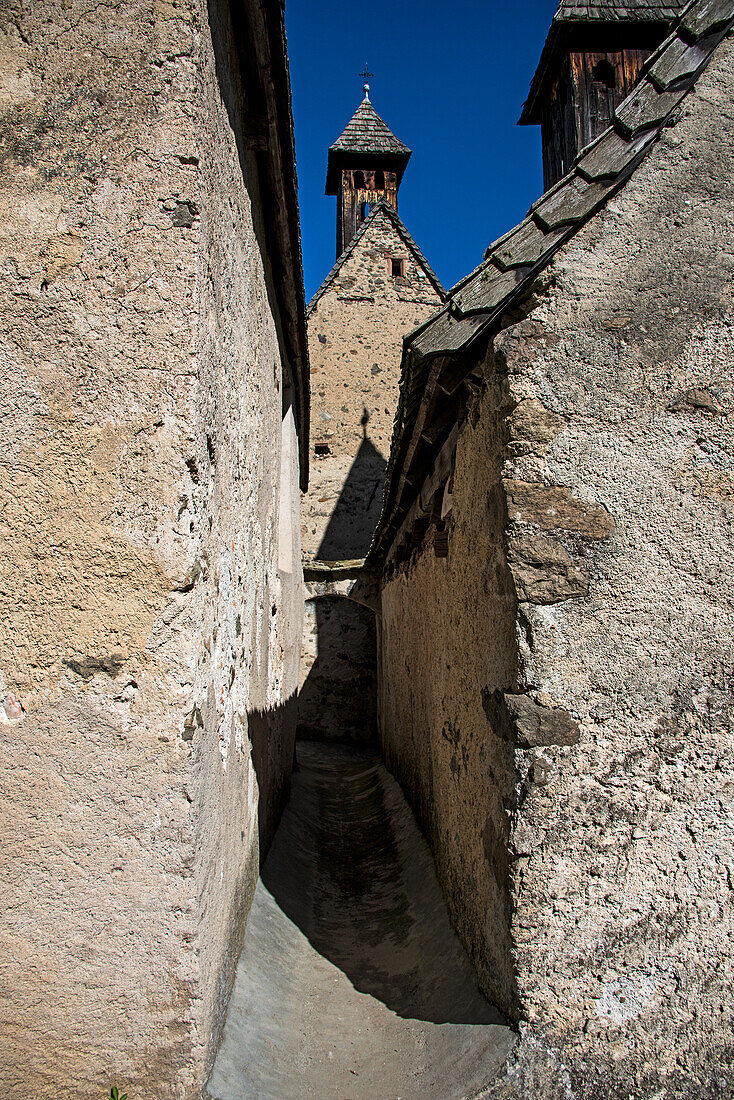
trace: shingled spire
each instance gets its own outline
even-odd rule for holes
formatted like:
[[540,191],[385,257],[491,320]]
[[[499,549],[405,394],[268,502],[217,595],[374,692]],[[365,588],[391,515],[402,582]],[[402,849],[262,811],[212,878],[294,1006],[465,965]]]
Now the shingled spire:
[[349,243],[360,225],[368,215],[371,207],[381,199],[386,199],[396,211],[399,186],[412,151],[394,135],[382,118],[378,115],[369,99],[369,84],[364,84],[364,98],[340,136],[329,148],[325,194],[337,196],[337,241],[336,254],[338,258]]
[[541,123],[542,132],[544,187],[549,188],[568,171],[578,153],[608,126],[616,108],[631,91],[648,56],[663,40],[670,24],[682,10],[683,0],[574,0],[561,0],[549,32],[520,120],[521,124]]

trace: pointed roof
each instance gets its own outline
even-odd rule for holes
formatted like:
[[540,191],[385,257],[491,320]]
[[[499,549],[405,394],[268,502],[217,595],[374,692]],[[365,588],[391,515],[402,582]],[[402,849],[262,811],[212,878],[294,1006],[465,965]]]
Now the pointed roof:
[[376,113],[367,93],[340,136],[330,147],[330,152],[385,153],[404,155],[410,155],[411,151],[402,141],[395,136],[381,117]]
[[399,183],[412,151],[394,134],[375,110],[369,98],[368,86],[365,86],[365,96],[340,136],[329,148],[327,173],[326,194],[336,194],[338,180],[336,173],[337,162],[343,162],[346,155],[353,163],[355,156],[364,164],[375,158],[389,166],[393,164],[398,174]]
[[405,245],[419,265],[425,272],[430,282],[443,301],[446,295],[446,291],[393,207],[387,200],[382,199],[375,204],[367,218],[362,222],[357,231],[309,302],[306,311],[307,319],[320,298],[335,280],[343,265],[367,231],[380,214],[385,214],[392,223]]
[[[639,83],[615,111],[611,126],[579,154],[570,171],[531,206],[527,218],[488,248],[483,263],[449,291],[445,305],[404,339],[399,396],[384,490],[382,512],[367,559],[371,564],[385,555],[440,450],[458,420],[462,387],[471,386],[472,350],[501,327],[503,318],[529,293],[538,275],[546,268],[556,253],[626,185],[688,95],[695,95],[696,82],[724,37],[734,30],[734,0],[691,0],[672,32],[643,66]],[[432,439],[430,455],[416,449],[415,439]],[[430,393],[438,388],[444,397],[433,405]]]

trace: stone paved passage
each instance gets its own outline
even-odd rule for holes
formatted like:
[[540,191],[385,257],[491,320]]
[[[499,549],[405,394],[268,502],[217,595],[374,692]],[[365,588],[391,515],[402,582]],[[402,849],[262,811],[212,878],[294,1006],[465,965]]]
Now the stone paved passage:
[[450,926],[428,848],[398,787],[374,755],[319,744],[300,743],[291,799],[268,857],[252,905],[222,1043],[208,1087],[215,1100],[362,1100],[408,1100],[415,1097],[456,1100],[478,1094],[511,1048],[515,1036],[478,991],[471,965]]

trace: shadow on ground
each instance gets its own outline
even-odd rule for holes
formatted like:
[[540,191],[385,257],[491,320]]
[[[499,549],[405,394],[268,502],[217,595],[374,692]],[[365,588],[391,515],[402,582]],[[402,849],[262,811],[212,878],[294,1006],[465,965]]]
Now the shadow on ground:
[[302,931],[316,951],[345,973],[357,990],[376,998],[401,1017],[444,1023],[491,1023],[501,1019],[479,993],[471,966],[451,927],[427,846],[398,787],[374,754],[345,747],[304,742],[298,745],[298,766],[289,803],[262,873],[263,882],[284,913]]
[[262,872],[249,917],[223,1037],[208,1088],[215,1100],[434,1100],[453,1100],[476,1095],[491,1083],[515,1042],[515,1035],[479,992],[472,968],[448,921],[428,848],[396,783],[370,751],[324,743],[300,742],[291,795]]

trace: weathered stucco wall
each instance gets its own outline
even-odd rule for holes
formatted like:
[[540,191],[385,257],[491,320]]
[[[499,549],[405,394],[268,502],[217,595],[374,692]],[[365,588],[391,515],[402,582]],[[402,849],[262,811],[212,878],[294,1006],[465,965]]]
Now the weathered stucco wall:
[[260,778],[269,798],[290,761],[300,632],[300,531],[285,523],[292,571],[279,574],[277,521],[281,476],[297,499],[297,451],[290,445],[280,473],[281,363],[256,232],[258,196],[249,192],[250,153],[236,145],[235,74],[225,8],[212,5],[216,63],[205,5],[157,1],[104,6],[44,3],[4,9],[0,47],[0,220],[2,325],[0,599],[3,770],[0,1092],[5,1097],[101,1097],[114,1082],[133,1096],[161,1099],[197,1095],[217,1039],[258,863],[257,780],[249,751],[257,720],[270,716]]
[[[454,478],[449,558],[438,558],[429,544],[406,569],[390,566],[391,578],[383,589],[378,624],[378,723],[387,767],[397,776],[431,845],[453,924],[461,933],[485,991],[506,1011],[515,1007],[514,982],[510,960],[506,800],[511,796],[515,778],[513,756],[505,743],[489,735],[483,702],[488,694],[516,681],[515,600],[504,552],[504,506],[499,487],[504,440],[497,414],[467,424],[459,440]],[[501,382],[491,378],[491,407],[501,404]]]
[[[308,338],[312,385],[311,430],[312,463],[309,490],[303,500],[302,536],[306,556],[329,560],[364,558],[380,513],[383,480],[396,407],[403,337],[440,306],[440,296],[384,211],[378,212],[338,271],[336,277],[312,306],[308,319]],[[391,257],[405,259],[405,277],[392,278],[388,264]],[[315,448],[320,442],[327,445],[330,453],[321,456]]]
[[299,687],[298,706],[298,736],[308,739],[317,740],[326,739],[364,741],[375,741],[377,708],[376,629],[375,612],[343,596],[325,596],[306,600],[301,665],[309,670]]
[[[311,434],[311,474],[309,492],[302,497],[302,537],[306,557],[329,560],[357,559],[366,556],[380,512],[384,476],[396,406],[403,336],[433,313],[440,303],[439,294],[387,215],[378,211],[328,287],[313,305],[307,322],[312,381]],[[307,600],[301,658],[299,692],[299,727],[305,736],[353,740],[372,740],[376,729],[375,646],[374,614],[346,600],[331,597],[326,604],[319,599]],[[391,257],[405,260],[405,276],[394,278],[390,273]],[[328,454],[319,452],[325,443]]]
[[[485,362],[486,385],[458,439],[448,557],[437,560],[427,543],[383,585],[380,640],[381,726],[388,761],[409,792],[428,831],[451,912],[488,991],[512,1008],[506,973],[513,969],[523,1041],[492,1093],[496,1098],[721,1097],[732,1094],[732,815],[732,613],[734,462],[733,134],[734,50],[725,41],[672,125],[624,189],[554,260],[527,318],[499,335]],[[504,872],[494,829],[504,819],[510,930],[498,914],[496,881]],[[506,513],[503,551],[496,516]],[[507,561],[514,581],[506,591]]]

